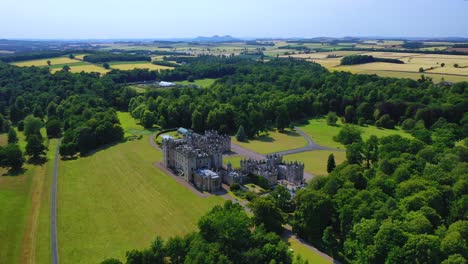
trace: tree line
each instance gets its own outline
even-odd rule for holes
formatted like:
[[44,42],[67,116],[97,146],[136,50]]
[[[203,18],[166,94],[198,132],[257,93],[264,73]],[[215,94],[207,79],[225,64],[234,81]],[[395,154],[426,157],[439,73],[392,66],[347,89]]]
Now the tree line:
[[82,60],[93,63],[101,63],[115,61],[146,61],[150,62],[152,58],[146,55],[142,55],[126,53],[120,53],[100,52],[96,52],[96,53],[84,56]]
[[346,56],[341,59],[341,65],[352,65],[369,63],[376,62],[394,63],[399,64],[404,64],[404,62],[398,59],[384,58],[380,58],[374,57],[370,55],[348,55],[350,56]]

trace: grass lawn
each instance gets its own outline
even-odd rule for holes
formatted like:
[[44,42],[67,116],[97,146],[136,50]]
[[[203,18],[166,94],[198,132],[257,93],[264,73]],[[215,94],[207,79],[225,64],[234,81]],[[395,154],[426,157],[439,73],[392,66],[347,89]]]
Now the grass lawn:
[[111,67],[111,68],[115,69],[124,70],[132,70],[138,68],[142,69],[157,70],[169,69],[173,69],[173,67],[164,66],[152,64],[151,62],[142,61],[144,62],[134,61],[136,62],[131,61],[133,62],[113,62],[109,63]]
[[309,264],[331,264],[332,262],[322,256],[318,253],[301,244],[295,240],[291,239],[287,240],[290,244],[290,248],[294,250],[294,257],[298,255],[300,255],[303,260],[307,260]]
[[[47,157],[49,161],[42,165],[37,165],[25,164],[23,172],[17,175],[8,175],[6,169],[0,168],[0,263],[50,263],[50,202],[50,183],[52,168],[52,162],[56,144],[56,140],[51,140],[48,145],[49,149],[47,153]],[[24,146],[24,137],[22,133],[17,133],[20,140],[20,145]]]
[[284,160],[289,161],[296,161],[296,160],[305,164],[304,170],[309,173],[316,175],[328,175],[327,169],[327,165],[328,157],[332,152],[334,154],[336,165],[342,164],[341,163],[346,160],[346,153],[343,151],[341,151],[317,150],[319,151],[311,151],[293,154],[284,156]]
[[59,165],[58,216],[58,231],[59,251],[61,263],[98,263],[104,259],[112,257],[122,259],[128,250],[147,247],[154,238],[159,235],[165,238],[176,235],[182,235],[195,230],[198,219],[215,205],[223,203],[224,199],[220,197],[211,197],[201,198],[155,167],[153,163],[162,159],[162,153],[149,145],[148,138],[122,143],[97,152],[91,156],[69,161],[61,161]]
[[196,85],[201,87],[206,88],[212,85],[217,79],[211,78],[207,78],[205,79],[201,79],[193,81],[195,82],[190,82],[186,80],[184,81],[176,82],[177,84],[186,85]]
[[[326,118],[320,118],[318,119],[311,119],[307,121],[307,124],[298,126],[301,130],[305,132],[314,142],[320,145],[345,150],[344,146],[340,143],[334,141],[333,137],[338,134],[342,127],[343,126],[340,121],[337,124],[337,126],[329,126],[326,122]],[[388,136],[393,134],[397,134],[403,137],[412,138],[410,134],[400,129],[388,129],[378,128],[374,126],[368,126],[364,127],[358,126],[363,131],[362,136],[364,140],[368,139],[372,135],[376,135],[377,137],[381,137]]]
[[144,128],[144,127],[137,123],[136,119],[135,119],[131,116],[129,112],[124,112],[118,111],[117,114],[125,133],[125,136],[138,135],[146,135],[154,133],[150,130]]
[[275,130],[276,131],[269,131],[265,134],[259,137],[257,137],[247,142],[241,142],[237,141],[235,137],[232,137],[232,143],[236,144],[261,154],[265,154],[303,147],[307,145],[306,139],[296,132],[288,130],[283,133],[281,133]]
[[226,165],[230,162],[232,166],[232,168],[240,168],[240,161],[243,159],[245,159],[245,157],[237,155],[235,156],[226,155],[228,156],[223,156],[223,164]]

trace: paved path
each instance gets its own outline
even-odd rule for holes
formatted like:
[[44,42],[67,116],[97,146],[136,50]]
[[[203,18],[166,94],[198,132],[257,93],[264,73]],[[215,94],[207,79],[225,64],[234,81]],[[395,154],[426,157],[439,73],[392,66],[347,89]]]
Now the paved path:
[[301,148],[292,149],[284,151],[278,152],[276,153],[282,155],[286,155],[304,152],[318,150],[328,150],[343,151],[341,150],[327,147],[316,144],[309,136],[297,127],[295,127],[295,131],[297,132],[307,140],[307,145]]
[[51,238],[52,260],[52,264],[58,264],[59,262],[58,250],[57,233],[57,223],[56,219],[57,219],[56,215],[57,209],[57,197],[56,199],[57,191],[57,179],[58,169],[59,151],[61,140],[62,139],[58,139],[57,142],[56,151],[55,149],[54,165],[52,182],[51,199],[51,220],[50,224],[51,230]]

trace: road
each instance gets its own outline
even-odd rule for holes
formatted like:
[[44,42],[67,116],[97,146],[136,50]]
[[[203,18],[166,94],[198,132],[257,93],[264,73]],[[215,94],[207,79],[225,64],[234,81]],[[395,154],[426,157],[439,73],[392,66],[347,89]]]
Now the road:
[[51,240],[52,260],[52,264],[58,264],[59,262],[58,250],[57,233],[57,223],[56,219],[57,219],[56,215],[57,209],[57,197],[56,199],[57,191],[57,181],[58,169],[59,151],[61,140],[62,139],[58,139],[56,148],[55,152],[54,163],[52,183],[51,196],[51,220],[50,224],[51,230]]

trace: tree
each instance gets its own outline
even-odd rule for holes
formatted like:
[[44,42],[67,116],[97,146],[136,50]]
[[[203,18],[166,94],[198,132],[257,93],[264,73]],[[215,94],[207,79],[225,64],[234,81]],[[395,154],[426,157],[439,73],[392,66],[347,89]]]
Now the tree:
[[337,136],[334,137],[334,140],[341,143],[345,145],[348,145],[357,142],[361,142],[362,140],[361,135],[362,131],[358,128],[354,126],[349,125],[345,125],[339,132]]
[[288,214],[291,210],[291,194],[287,188],[281,185],[277,185],[274,190],[270,193],[270,197],[272,197],[275,202],[276,206],[284,212]]
[[47,121],[46,126],[46,131],[49,138],[57,138],[61,136],[61,124],[59,120],[55,119],[51,119]]
[[153,126],[155,122],[155,114],[152,112],[148,110],[145,110],[142,117],[141,122],[145,128],[149,128],[153,127]]
[[395,125],[393,120],[392,120],[388,114],[384,114],[377,120],[375,124],[377,127],[381,127],[389,129],[393,129]]
[[75,143],[71,142],[69,143],[62,143],[60,146],[59,151],[60,155],[66,157],[70,157],[76,154],[77,152],[77,147]]
[[44,146],[42,137],[36,134],[35,134],[28,136],[27,141],[26,150],[26,154],[32,157],[33,158],[37,158],[41,155],[45,154],[46,147]]
[[245,142],[247,140],[247,136],[245,132],[244,127],[241,125],[240,125],[237,132],[235,136],[236,136],[236,140],[237,140],[241,142]]
[[333,205],[329,196],[319,191],[309,189],[305,189],[298,193],[295,198],[295,202],[297,207],[294,213],[294,219],[292,223],[293,231],[301,237],[306,239],[309,241],[320,240],[322,237],[324,229],[329,225],[333,214]]
[[425,72],[424,68],[422,67],[420,67],[419,70],[420,74],[421,73]]
[[64,65],[62,68],[62,70],[66,72],[70,71],[71,68],[67,65]]
[[354,123],[356,118],[356,112],[354,106],[350,105],[347,105],[345,109],[345,113],[344,115],[346,123]]
[[9,131],[8,132],[8,144],[18,143],[18,139],[16,131],[15,132],[14,128],[10,127]]
[[67,56],[71,59],[75,59],[75,58],[74,54],[69,54],[69,56]]
[[330,173],[334,170],[336,166],[335,159],[333,153],[331,153],[328,158],[327,165],[327,172]]
[[8,145],[4,147],[0,147],[0,166],[5,167],[7,167],[14,171],[18,170],[23,166],[24,162],[24,158],[20,149],[18,145],[14,144],[8,144]]
[[441,63],[441,64],[442,69],[445,65],[445,63]]
[[124,264],[119,260],[114,258],[110,258],[108,259],[107,259],[101,262],[100,264]]
[[271,231],[281,235],[282,231],[283,231],[282,224],[286,222],[282,212],[276,205],[274,201],[271,197],[265,196],[267,197],[259,197],[252,201],[249,205],[254,215],[253,219],[256,226],[260,226],[258,225],[263,225],[267,231]]
[[40,138],[41,136],[40,130],[43,126],[43,123],[40,118],[35,117],[31,115],[28,115],[24,120],[24,134],[26,138],[27,138],[33,135],[38,135]]
[[205,128],[205,121],[203,116],[201,112],[197,109],[192,113],[192,117],[191,122],[192,120],[192,124],[191,128],[195,131],[200,132]]
[[454,68],[458,68],[459,66],[458,62],[457,64],[456,62],[454,65]]
[[51,61],[50,60],[46,60],[48,61],[46,62],[48,66],[51,66]]
[[326,119],[328,125],[332,126],[336,126],[336,123],[338,119],[338,117],[335,112],[329,112]]
[[110,69],[110,67],[109,63],[105,62],[105,64],[104,62],[102,66],[106,69]]
[[432,235],[420,234],[422,235],[411,235],[406,243],[403,248],[402,252],[406,263],[440,263],[440,252],[439,245],[440,243],[437,237]]
[[360,165],[362,164],[363,156],[362,152],[363,148],[363,144],[359,142],[356,142],[346,146],[346,157],[349,163],[352,164],[356,164]]
[[284,132],[284,129],[290,126],[290,118],[287,109],[285,105],[280,105],[282,106],[278,107],[276,114],[276,125],[277,129],[281,132]]

